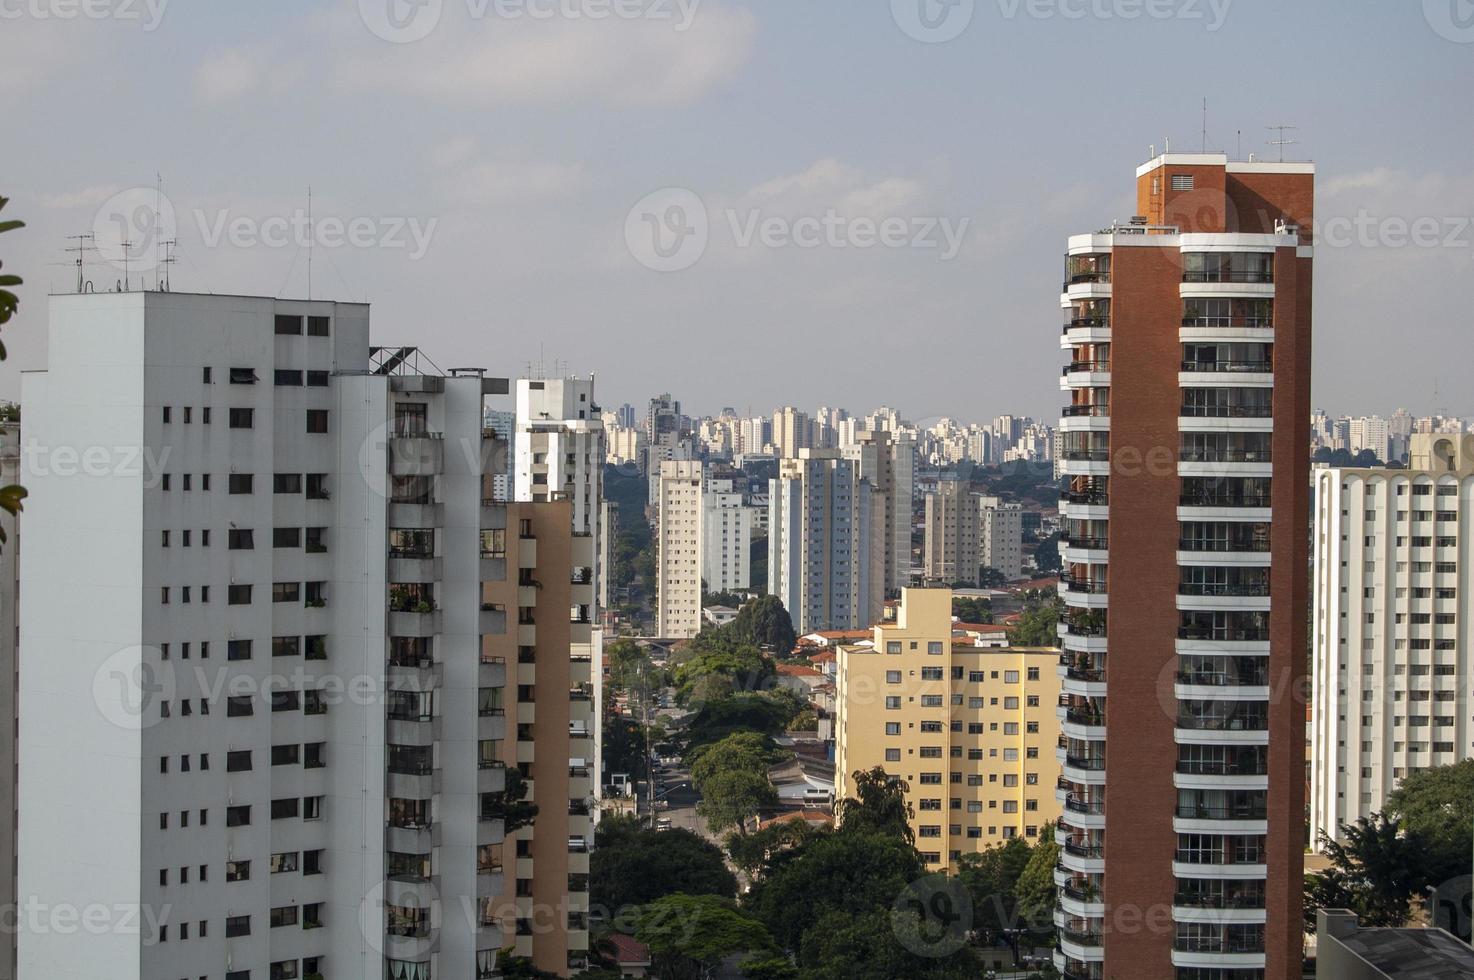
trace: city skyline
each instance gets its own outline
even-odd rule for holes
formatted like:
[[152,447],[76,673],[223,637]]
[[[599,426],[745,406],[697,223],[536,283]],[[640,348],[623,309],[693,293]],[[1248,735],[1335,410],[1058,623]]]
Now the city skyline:
[[[400,45],[379,38],[356,4],[318,4],[297,12],[211,13],[170,4],[132,5],[137,21],[9,17],[0,44],[0,80],[23,97],[10,112],[16,139],[45,148],[17,156],[7,191],[28,227],[14,234],[24,301],[74,287],[67,237],[110,226],[153,200],[159,173],[179,243],[169,277],[177,290],[306,296],[307,257],[290,226],[314,210],[313,296],[375,304],[375,342],[416,330],[445,363],[525,365],[556,357],[601,374],[607,400],[638,402],[681,370],[701,412],[730,403],[840,403],[858,376],[897,359],[896,333],[964,355],[897,372],[890,398],[914,417],[985,417],[1006,409],[1051,418],[1053,311],[1040,300],[1063,267],[1057,239],[1068,230],[1131,217],[1132,201],[1077,167],[1082,143],[1095,159],[1144,160],[1151,144],[1196,150],[1205,142],[1235,157],[1278,155],[1269,126],[1293,123],[1287,157],[1317,161],[1324,228],[1317,294],[1339,335],[1315,355],[1317,403],[1343,411],[1375,376],[1384,411],[1439,412],[1432,390],[1454,392],[1455,378],[1379,356],[1386,328],[1456,363],[1474,352],[1447,277],[1467,273],[1474,248],[1474,180],[1467,127],[1449,126],[1438,108],[1471,74],[1469,34],[1435,16],[1437,6],[1178,2],[1129,20],[1122,4],[958,4],[970,16],[944,44],[917,40],[918,27],[882,6],[857,14],[829,2],[798,11],[715,1],[664,5],[670,22],[514,17],[492,26],[485,4],[447,4],[429,37]],[[662,274],[631,253],[646,197],[671,188],[692,192],[707,214],[710,243],[695,266]],[[1117,58],[1122,84],[1094,91],[1083,115],[1075,71],[1102,50],[1190,51],[1203,76],[1236,79],[1149,101],[1134,95],[1157,71],[1149,59]],[[905,247],[836,248],[799,246],[801,219],[845,218],[851,243],[857,221],[919,221]],[[0,394],[15,397],[18,372],[44,364],[44,330],[12,330]],[[56,116],[91,120],[85,141],[110,147],[105,159],[36,138]],[[1033,76],[1030,101],[976,97],[1005,76]],[[370,248],[337,247],[326,238],[358,219],[370,222]],[[111,77],[122,112],[103,108],[81,69]],[[223,114],[234,120],[226,139],[197,141],[189,133]],[[99,254],[87,270],[98,289],[123,276]],[[1366,112],[1396,104],[1399,127],[1367,126]],[[1238,72],[1247,43],[1269,71]],[[154,277],[142,242],[130,277]],[[180,121],[173,127],[137,126],[139,115]],[[139,61],[135,52],[163,49],[178,56]],[[395,141],[380,139],[385,118],[400,128]],[[283,245],[271,244],[271,221],[283,222]],[[774,236],[752,221],[779,220]],[[286,141],[294,153],[259,152]],[[661,351],[680,337],[682,357]]]

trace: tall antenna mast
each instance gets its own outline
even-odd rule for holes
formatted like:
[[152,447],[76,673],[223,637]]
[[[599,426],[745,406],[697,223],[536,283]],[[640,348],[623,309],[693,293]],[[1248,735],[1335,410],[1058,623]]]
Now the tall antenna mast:
[[315,235],[313,229],[312,190],[309,184],[307,197],[308,207],[307,224],[308,232],[307,255],[307,299],[312,300],[312,276],[313,246]]
[[[162,187],[163,179],[161,174],[156,171],[156,201],[152,216],[152,237],[155,253],[156,270],[163,270],[162,259],[167,253],[160,239],[160,221],[162,201]],[[161,285],[161,271],[156,271],[155,290],[159,289]]]
[[177,261],[173,251],[177,244],[177,239],[169,239],[162,242],[163,256],[159,263],[162,271],[162,291],[169,291],[171,287],[169,267]]
[[96,250],[94,233],[81,234],[83,235],[68,236],[68,240],[77,242],[76,246],[70,246],[65,249],[66,252],[76,254],[75,264],[77,273],[76,293],[84,293],[86,285],[84,265],[85,252]]
[[128,239],[124,239],[121,244],[123,251],[124,275],[122,292],[128,292],[131,288],[129,272],[129,254],[134,243]]
[[1205,97],[1202,102],[1202,147],[1201,152],[1206,153],[1207,128],[1208,102]]
[[1279,162],[1284,162],[1284,150],[1286,146],[1295,145],[1299,141],[1292,139],[1287,139],[1285,135],[1287,131],[1293,131],[1299,128],[1291,125],[1278,125],[1265,127],[1268,129],[1278,133],[1279,139],[1268,141],[1268,145],[1279,147]]

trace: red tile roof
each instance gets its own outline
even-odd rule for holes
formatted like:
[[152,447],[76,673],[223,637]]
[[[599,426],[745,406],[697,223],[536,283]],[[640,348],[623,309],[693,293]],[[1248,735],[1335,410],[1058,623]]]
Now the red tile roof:
[[614,959],[618,964],[650,964],[650,955],[648,946],[629,936],[616,932],[612,932],[607,936],[607,941],[614,949]]
[[812,667],[802,665],[782,664],[776,664],[777,673],[787,676],[823,676],[820,671]]

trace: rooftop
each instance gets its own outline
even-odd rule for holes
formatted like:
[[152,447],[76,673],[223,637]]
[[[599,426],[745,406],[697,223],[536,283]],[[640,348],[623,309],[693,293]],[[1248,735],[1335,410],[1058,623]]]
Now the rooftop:
[[1346,948],[1391,977],[1407,980],[1464,980],[1474,975],[1474,950],[1441,929],[1366,928],[1341,941]]

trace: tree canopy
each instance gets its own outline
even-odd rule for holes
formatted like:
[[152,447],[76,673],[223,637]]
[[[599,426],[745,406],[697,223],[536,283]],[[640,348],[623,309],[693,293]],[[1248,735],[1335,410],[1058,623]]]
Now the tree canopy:
[[736,896],[737,884],[718,847],[696,834],[683,829],[660,831],[652,830],[633,817],[608,817],[601,821],[596,831],[595,847],[590,856],[590,897],[593,904],[611,912],[648,902],[678,892],[690,895],[714,895],[730,898]]
[[1397,821],[1379,813],[1340,828],[1340,841],[1323,834],[1320,840],[1332,866],[1322,873],[1307,876],[1305,884],[1305,931],[1314,931],[1315,911],[1322,908],[1345,908],[1357,913],[1364,927],[1398,927],[1408,920],[1413,897],[1421,895],[1426,886],[1440,884],[1442,879],[1430,880],[1428,843],[1421,833],[1406,831]]
[[1470,873],[1470,854],[1474,852],[1474,760],[1466,760],[1456,764],[1419,770],[1408,775],[1388,798],[1386,812],[1397,819],[1406,832],[1420,835],[1428,848],[1428,870],[1435,883]]
[[768,930],[753,916],[738,909],[731,900],[709,895],[672,894],[646,904],[641,911],[634,938],[650,947],[653,973],[662,980],[705,980],[729,956],[739,953],[775,954],[776,950]]
[[1053,589],[1046,589],[1028,598],[1017,623],[1009,632],[1009,645],[1020,647],[1044,647],[1055,646],[1059,643],[1057,625],[1063,610],[1063,603]]
[[856,797],[841,799],[836,806],[841,828],[846,833],[871,833],[893,835],[910,846],[914,839],[914,833],[909,822],[914,812],[906,797],[909,787],[904,781],[890,777],[882,767],[876,766],[869,770],[857,770],[853,775],[856,785]]
[[779,597],[771,595],[766,595],[751,601],[742,606],[736,617],[727,627],[739,642],[748,643],[773,650],[778,656],[786,656],[795,648],[797,638],[790,616]]

